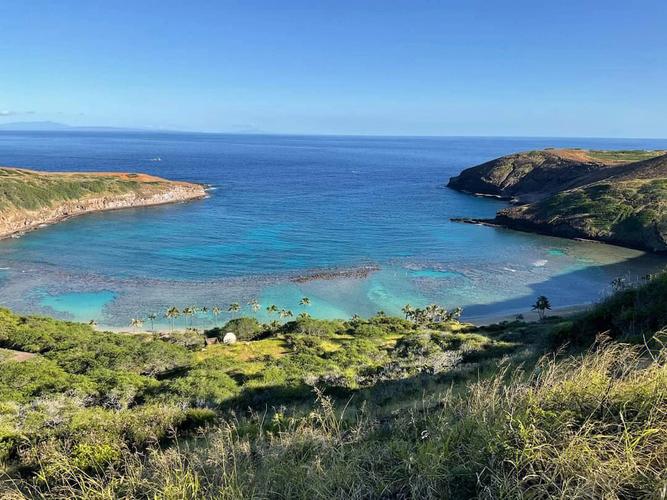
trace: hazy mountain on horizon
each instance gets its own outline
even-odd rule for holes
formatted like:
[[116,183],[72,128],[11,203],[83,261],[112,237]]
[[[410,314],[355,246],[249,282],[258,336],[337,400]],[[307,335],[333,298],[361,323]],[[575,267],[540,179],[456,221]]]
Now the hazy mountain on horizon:
[[133,128],[102,126],[74,126],[63,123],[50,121],[24,121],[20,122],[16,122],[0,123],[0,130],[7,131],[151,131],[151,129]]

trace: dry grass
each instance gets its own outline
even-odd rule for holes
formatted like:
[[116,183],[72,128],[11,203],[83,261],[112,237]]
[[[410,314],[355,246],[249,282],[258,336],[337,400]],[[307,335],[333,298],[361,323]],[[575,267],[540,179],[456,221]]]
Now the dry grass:
[[667,487],[667,350],[648,353],[635,347],[613,344],[597,346],[590,353],[562,360],[547,357],[530,373],[505,370],[490,380],[470,384],[464,394],[443,396],[436,407],[416,405],[384,420],[373,419],[363,408],[352,412],[334,406],[326,396],[318,394],[319,406],[307,416],[294,417],[278,412],[268,423],[262,414],[243,420],[230,419],[192,439],[164,449],[154,447],[145,455],[127,450],[121,462],[100,473],[78,470],[64,454],[57,467],[51,467],[47,489],[38,479],[33,484],[5,482],[7,496],[19,490],[31,498],[332,498],[665,498]]

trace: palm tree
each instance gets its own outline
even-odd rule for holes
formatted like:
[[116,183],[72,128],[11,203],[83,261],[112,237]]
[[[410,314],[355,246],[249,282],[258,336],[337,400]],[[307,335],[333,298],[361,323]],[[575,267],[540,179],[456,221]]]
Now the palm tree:
[[228,311],[232,316],[233,317],[235,313],[239,312],[241,308],[239,303],[234,302],[236,303],[231,303],[228,308]]
[[143,320],[137,318],[133,318],[132,320],[131,318],[130,326],[132,326],[133,327],[135,331],[143,326]]
[[279,313],[280,318],[283,319],[287,317],[293,317],[293,314],[291,310],[281,309]]
[[151,323],[151,331],[155,332],[154,331],[154,322],[156,318],[157,320],[157,316],[155,313],[151,313],[146,317],[149,319]]
[[404,313],[406,321],[407,320],[414,316],[414,309],[412,305],[408,303],[400,310]]
[[535,303],[532,307],[532,310],[537,310],[540,320],[546,319],[546,310],[550,310],[551,306],[548,298],[542,295],[538,297]]
[[165,316],[166,318],[170,319],[171,323],[171,330],[173,333],[175,326],[175,321],[180,315],[180,311],[177,307],[173,306],[166,311]]
[[189,306],[191,307],[185,307],[182,312],[185,318],[185,322],[186,328],[188,325],[188,319],[196,312],[196,308],[193,306]]
[[88,323],[88,325],[94,328],[97,326],[97,322],[93,319],[91,319]]
[[449,314],[450,319],[452,319],[456,321],[459,321],[463,312],[463,310],[461,307],[457,307]]
[[300,300],[299,305],[305,306],[309,306],[311,305],[311,301],[308,297],[304,297]]
[[412,317],[413,321],[419,325],[423,325],[422,324],[427,322],[428,318],[425,309],[419,308],[415,308],[412,314]]
[[296,317],[301,320],[309,319],[311,316],[310,314],[306,312],[302,312]]
[[197,318],[199,313],[204,314],[202,315],[207,315],[209,310],[207,306],[202,306],[204,307],[193,307],[194,311],[193,319]]
[[261,308],[261,304],[256,300],[258,299],[251,299],[248,303],[248,304],[253,312],[256,313]]
[[217,306],[213,306],[212,311],[212,313],[215,319],[216,327],[218,322],[218,317],[221,313],[222,312],[221,308]]
[[272,305],[267,306],[266,310],[269,315],[271,315],[277,312],[278,312],[278,307],[274,304],[270,304]]
[[426,316],[429,321],[434,322],[435,322],[438,315],[439,310],[439,306],[436,304],[429,304],[425,309]]
[[377,312],[376,315],[378,318],[382,318],[386,317],[386,315],[385,311],[381,310]]

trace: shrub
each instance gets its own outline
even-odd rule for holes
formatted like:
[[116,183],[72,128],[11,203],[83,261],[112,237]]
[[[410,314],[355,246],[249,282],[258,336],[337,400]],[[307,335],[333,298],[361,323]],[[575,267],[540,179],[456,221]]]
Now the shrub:
[[300,318],[296,320],[288,322],[281,328],[281,332],[286,334],[293,333],[323,337],[332,336],[343,330],[343,323],[339,321],[322,320],[311,318]]
[[230,320],[221,328],[216,328],[206,331],[206,336],[214,336],[220,339],[222,339],[227,332],[234,332],[238,340],[250,340],[256,337],[263,330],[262,325],[254,318],[243,317]]

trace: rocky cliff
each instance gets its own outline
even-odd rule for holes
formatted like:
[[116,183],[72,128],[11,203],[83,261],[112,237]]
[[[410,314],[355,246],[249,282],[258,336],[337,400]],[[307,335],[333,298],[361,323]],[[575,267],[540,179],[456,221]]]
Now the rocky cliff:
[[27,231],[71,217],[97,211],[156,205],[203,198],[207,195],[202,185],[170,181],[160,178],[143,174],[91,173],[49,173],[13,168],[0,168],[0,238]]
[[571,238],[586,238],[656,252],[667,252],[667,154],[663,151],[620,151],[545,150],[522,153],[501,158],[467,170],[450,180],[449,187],[467,192],[495,195],[512,200],[518,205],[499,211],[495,219],[483,221],[515,229]]

